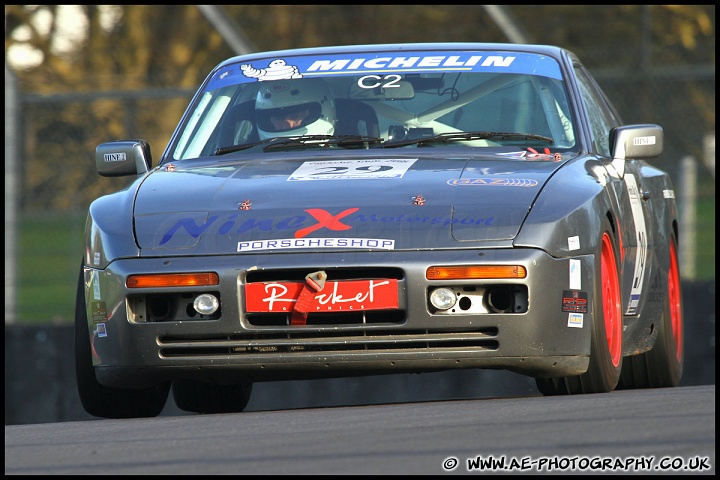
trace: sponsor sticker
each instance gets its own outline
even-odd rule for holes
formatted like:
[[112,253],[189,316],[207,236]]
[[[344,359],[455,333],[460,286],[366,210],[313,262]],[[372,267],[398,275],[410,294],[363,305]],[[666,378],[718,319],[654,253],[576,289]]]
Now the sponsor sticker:
[[448,180],[446,183],[451,186],[501,186],[524,187],[533,187],[538,185],[538,181],[533,179],[515,178],[495,178],[490,177],[486,178],[478,178],[456,179]]
[[515,52],[511,54],[501,51],[444,51],[365,52],[293,56],[281,58],[272,57],[242,64],[230,64],[219,70],[210,81],[206,88],[212,90],[228,85],[250,82],[261,82],[296,79],[311,76],[364,75],[359,82],[360,88],[370,88],[378,81],[384,78],[387,83],[385,88],[394,88],[395,75],[387,74],[404,74],[464,72],[522,73],[561,79],[560,65],[553,59],[547,56],[529,53]]
[[631,296],[628,307],[628,312],[631,313],[636,311],[637,307],[639,304],[640,295],[638,294],[631,294]]
[[238,242],[237,252],[245,252],[267,250],[301,249],[316,248],[340,248],[363,249],[372,249],[393,250],[395,241],[391,239],[357,238],[286,238],[284,239],[245,241]]
[[579,236],[574,236],[572,237],[568,237],[568,250],[571,251],[577,250],[581,247],[580,246]]
[[[315,294],[308,307],[308,312],[327,312],[390,309],[398,309],[398,285],[396,279],[375,279],[371,280],[331,281],[326,282],[323,288]],[[245,284],[246,311],[255,313],[282,312],[291,312],[303,289],[304,283],[300,282],[262,282]]]
[[640,297],[643,292],[643,286],[645,270],[648,253],[648,241],[643,208],[640,198],[640,192],[634,175],[630,174],[625,174],[624,179],[627,187],[631,205],[631,209],[635,230],[637,246],[635,260],[635,268],[633,276],[630,298],[625,311],[625,315],[633,315],[637,313]]
[[587,292],[579,291],[575,291],[563,290],[562,311],[565,312],[586,313],[588,312],[587,297]]
[[581,286],[581,261],[577,259],[570,259],[569,264],[569,288],[572,290],[580,290]]
[[104,301],[95,301],[91,303],[92,320],[94,324],[95,323],[106,322],[108,319],[106,304]]
[[126,161],[127,159],[126,154],[123,152],[119,152],[117,153],[110,153],[104,154],[104,161],[109,163],[110,162],[115,162]]
[[104,323],[101,323],[97,325],[97,336],[100,337],[107,337],[107,333],[106,326]]
[[92,277],[93,293],[93,297],[95,300],[99,300],[101,296],[100,289],[99,275],[97,273],[93,273]]
[[576,328],[582,328],[583,326],[583,321],[584,315],[579,313],[569,313],[567,326],[569,327]]
[[639,146],[648,145],[655,145],[656,143],[656,137],[654,136],[648,136],[644,137],[637,137],[633,139],[633,145]]

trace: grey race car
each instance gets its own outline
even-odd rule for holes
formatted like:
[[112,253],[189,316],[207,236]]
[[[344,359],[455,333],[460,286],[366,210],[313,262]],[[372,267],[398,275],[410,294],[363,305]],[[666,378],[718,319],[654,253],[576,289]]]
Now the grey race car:
[[678,263],[678,217],[671,178],[645,161],[663,153],[663,128],[654,124],[626,125],[579,61],[570,51],[550,46],[448,43],[353,46],[274,51],[231,58],[217,66],[198,89],[156,167],[152,165],[150,146],[143,140],[116,141],[96,147],[96,165],[101,176],[136,176],[129,188],[94,200],[88,214],[76,306],[76,368],[80,396],[86,412],[102,418],[150,417],[161,413],[171,389],[177,406],[186,411],[212,413],[241,411],[247,405],[253,382],[474,368],[505,369],[533,377],[544,395],[608,392],[616,389],[677,386],[683,371],[683,315]]

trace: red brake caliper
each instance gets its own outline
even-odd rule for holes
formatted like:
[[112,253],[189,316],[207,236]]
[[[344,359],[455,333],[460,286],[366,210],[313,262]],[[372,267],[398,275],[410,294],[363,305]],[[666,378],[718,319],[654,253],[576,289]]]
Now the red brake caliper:
[[308,274],[305,278],[306,282],[296,302],[290,317],[290,325],[306,325],[307,316],[312,305],[316,293],[320,291],[324,288],[325,282],[327,275],[324,271],[318,271]]

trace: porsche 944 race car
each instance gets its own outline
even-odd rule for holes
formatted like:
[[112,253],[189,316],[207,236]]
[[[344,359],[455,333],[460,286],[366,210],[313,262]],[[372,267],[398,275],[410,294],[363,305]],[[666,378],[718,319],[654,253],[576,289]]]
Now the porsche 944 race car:
[[177,406],[185,411],[213,413],[243,411],[255,382],[480,368],[505,369],[535,378],[540,392],[546,395],[610,392],[615,389],[677,386],[683,371],[683,313],[678,261],[678,215],[672,182],[667,173],[646,162],[663,154],[663,128],[653,124],[626,125],[578,58],[566,49],[552,46],[505,44],[443,43],[439,44],[393,44],[299,49],[243,55],[221,62],[201,84],[155,167],[145,140],[114,141],[97,146],[95,158],[100,176],[135,176],[128,188],[96,199],[89,208],[77,293],[76,322],[76,369],[80,397],[87,412],[100,418],[153,417],[162,411],[171,391]]

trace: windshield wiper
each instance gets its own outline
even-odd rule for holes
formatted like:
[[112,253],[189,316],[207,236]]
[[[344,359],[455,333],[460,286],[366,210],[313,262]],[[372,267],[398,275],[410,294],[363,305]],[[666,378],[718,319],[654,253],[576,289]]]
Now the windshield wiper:
[[265,145],[263,151],[282,148],[295,148],[311,146],[325,146],[331,144],[346,148],[350,148],[354,147],[359,148],[363,146],[376,145],[382,143],[383,138],[355,135],[302,135],[304,136],[284,137],[274,137],[250,143],[221,147],[215,150],[214,155],[222,155],[252,148],[261,145]]
[[444,133],[429,137],[411,138],[395,141],[388,141],[383,144],[383,148],[389,148],[405,146],[414,144],[423,145],[434,143],[446,143],[458,141],[483,140],[485,139],[500,140],[537,140],[550,143],[554,143],[554,139],[542,135],[521,133],[509,132],[470,131],[472,132],[452,132]]
[[375,145],[382,143],[384,139],[376,137],[356,135],[304,135],[292,137],[275,137],[272,142],[263,147],[263,151],[285,148],[297,148],[311,146],[319,146],[334,145],[345,148]]
[[263,140],[249,143],[229,146],[219,147],[215,150],[214,155],[222,155],[243,150],[251,148],[260,145],[269,143],[277,139],[275,138],[269,138]]

